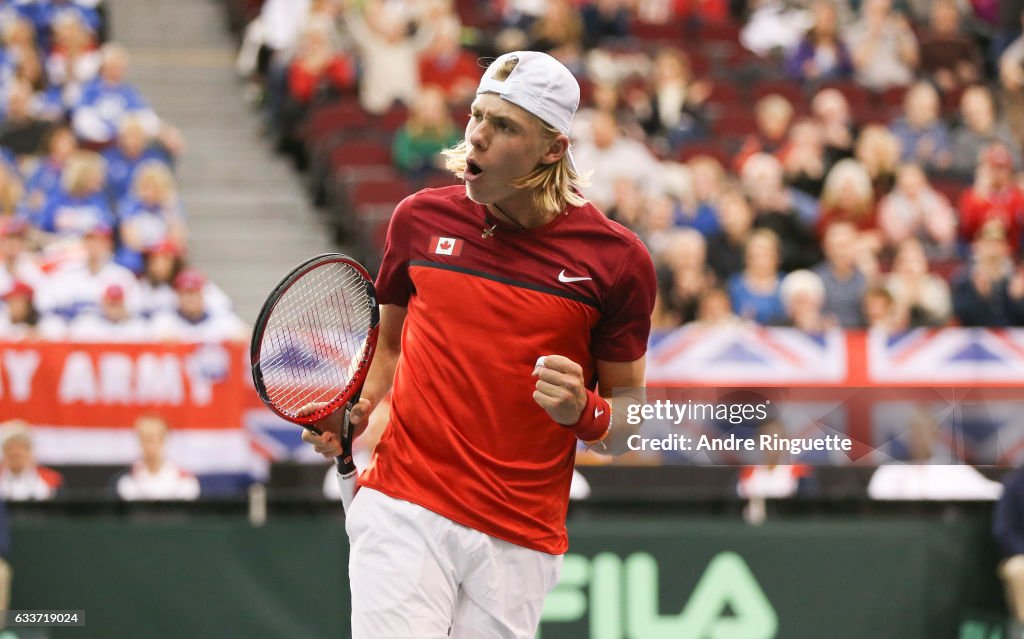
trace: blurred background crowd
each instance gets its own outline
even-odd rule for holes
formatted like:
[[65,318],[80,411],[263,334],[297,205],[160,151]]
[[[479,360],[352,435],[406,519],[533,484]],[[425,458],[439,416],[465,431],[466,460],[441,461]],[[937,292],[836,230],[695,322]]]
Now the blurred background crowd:
[[0,338],[106,342],[173,341],[214,341],[246,338],[246,328],[232,312],[228,297],[187,262],[188,225],[177,191],[173,160],[184,150],[180,133],[157,115],[126,77],[130,57],[124,48],[108,40],[104,5],[98,0],[11,0],[0,2],[0,246]]
[[649,246],[658,267],[661,295],[655,317],[656,337],[684,324],[716,325],[747,322],[819,332],[834,327],[898,330],[921,326],[1011,326],[1024,324],[1024,277],[1020,270],[1024,120],[1024,45],[1020,2],[877,0],[557,0],[455,1],[237,0],[248,12],[238,62],[250,99],[263,110],[268,137],[305,172],[311,198],[324,209],[337,234],[371,264],[377,259],[393,204],[417,187],[453,184],[438,162],[438,150],[459,140],[482,67],[490,56],[518,48],[546,51],[566,63],[580,81],[583,96],[573,135],[575,159],[592,180],[583,193],[610,216],[637,232]]

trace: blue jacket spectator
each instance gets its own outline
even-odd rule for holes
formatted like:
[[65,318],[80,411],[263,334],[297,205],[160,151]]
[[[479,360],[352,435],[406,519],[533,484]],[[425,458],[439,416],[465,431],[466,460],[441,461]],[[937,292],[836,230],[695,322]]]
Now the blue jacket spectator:
[[103,189],[105,178],[105,163],[101,156],[93,152],[85,151],[77,151],[69,158],[61,180],[61,188],[53,197],[48,200],[36,219],[36,226],[45,232],[65,236],[80,236],[98,223],[102,223],[112,228],[116,226],[116,220]]
[[848,78],[852,75],[853,66],[849,50],[839,36],[835,3],[830,0],[817,0],[812,7],[814,24],[794,50],[786,63],[787,74],[800,81],[817,83]]
[[107,147],[102,153],[107,163],[107,192],[111,202],[119,202],[129,195],[137,170],[144,163],[154,160],[170,165],[170,157],[162,147],[152,144],[141,122],[133,116],[126,116],[120,123],[116,146]]
[[126,52],[120,46],[109,44],[102,48],[103,59],[99,76],[83,88],[82,94],[75,107],[72,122],[74,131],[80,139],[94,143],[105,144],[115,140],[121,119],[130,113],[136,116],[147,133],[155,136],[159,131],[159,119],[136,89],[125,81],[128,60]]

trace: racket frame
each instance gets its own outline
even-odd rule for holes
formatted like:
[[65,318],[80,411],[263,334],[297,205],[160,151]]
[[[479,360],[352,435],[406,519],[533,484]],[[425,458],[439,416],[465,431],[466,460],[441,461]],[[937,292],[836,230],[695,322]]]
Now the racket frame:
[[[250,348],[250,361],[254,385],[260,398],[271,411],[285,420],[299,425],[317,434],[322,432],[312,424],[327,417],[340,408],[347,408],[341,435],[342,441],[351,440],[347,411],[357,403],[375,351],[379,328],[380,313],[373,282],[367,270],[353,258],[340,253],[325,253],[313,257],[295,267],[280,281],[267,297],[255,323]],[[302,417],[285,414],[274,405],[267,392],[260,367],[263,336],[269,319],[278,303],[289,289],[310,271],[329,263],[342,263],[353,268],[361,275],[366,289],[371,313],[370,326],[360,363],[355,373],[338,395],[318,411]]]

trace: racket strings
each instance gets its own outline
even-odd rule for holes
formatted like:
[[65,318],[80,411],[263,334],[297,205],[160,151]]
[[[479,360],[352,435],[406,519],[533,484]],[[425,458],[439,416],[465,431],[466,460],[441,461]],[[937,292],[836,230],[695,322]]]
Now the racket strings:
[[275,305],[264,334],[264,348],[261,352],[261,370],[269,399],[283,414],[295,416],[302,407],[313,402],[327,402],[338,396],[350,382],[366,356],[367,338],[371,328],[372,316],[371,305],[363,277],[358,271],[342,263],[329,263],[315,268],[294,282]]

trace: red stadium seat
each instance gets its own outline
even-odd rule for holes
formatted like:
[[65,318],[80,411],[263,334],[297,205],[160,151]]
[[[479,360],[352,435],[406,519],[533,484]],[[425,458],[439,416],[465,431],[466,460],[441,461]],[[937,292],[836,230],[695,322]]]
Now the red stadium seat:
[[633,20],[630,26],[630,32],[636,39],[646,42],[682,43],[683,39],[683,33],[682,24],[678,22],[656,23],[646,22],[638,20]]
[[714,141],[702,141],[698,142],[687,143],[682,147],[677,155],[677,160],[685,163],[697,156],[708,156],[714,158],[724,167],[729,166],[731,159],[731,153],[720,142]]
[[336,169],[340,167],[355,167],[385,165],[390,165],[392,161],[390,146],[385,142],[374,139],[357,139],[353,140],[347,140],[339,144],[330,152],[330,166]]
[[768,95],[777,94],[786,98],[793,106],[795,111],[799,112],[803,110],[806,102],[805,96],[800,85],[792,81],[782,80],[775,81],[769,80],[760,82],[751,89],[752,101],[756,101]]
[[351,205],[356,208],[366,205],[396,205],[411,193],[411,187],[407,180],[402,178],[384,180],[376,179],[358,179],[349,187]]
[[751,108],[746,110],[728,111],[723,113],[715,119],[712,129],[715,136],[724,139],[739,140],[749,135],[757,134],[758,129],[756,121]]
[[370,125],[370,117],[360,106],[356,101],[342,101],[318,107],[313,109],[300,131],[300,137],[306,145],[308,150],[310,144],[344,130],[358,131],[363,130]]
[[384,133],[393,133],[403,126],[407,120],[409,114],[407,108],[400,104],[395,104],[375,122],[375,129]]
[[873,104],[874,100],[872,94],[865,88],[851,81],[844,81],[826,84],[824,88],[833,88],[839,91],[845,97],[851,108],[862,107]]
[[721,81],[717,81],[713,83],[711,91],[707,101],[710,104],[714,104],[726,106],[732,106],[740,103],[740,92],[735,83]]

